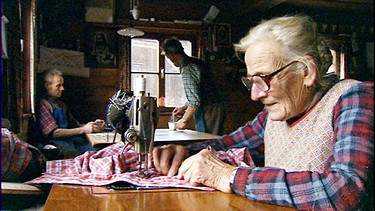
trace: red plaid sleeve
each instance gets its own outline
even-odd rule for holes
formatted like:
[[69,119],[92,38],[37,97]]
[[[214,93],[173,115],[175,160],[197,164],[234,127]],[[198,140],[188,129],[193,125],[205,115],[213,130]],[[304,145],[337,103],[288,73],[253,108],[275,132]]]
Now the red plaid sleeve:
[[47,136],[54,130],[59,127],[58,126],[56,121],[54,118],[49,106],[47,105],[45,101],[41,100],[43,101],[40,101],[39,115],[38,119],[41,132],[42,130],[43,135]]
[[30,150],[28,150],[29,144],[20,140],[16,135],[7,129],[3,128],[1,129],[2,137],[2,181],[14,181],[23,173],[25,169],[29,164],[32,157],[32,154]]

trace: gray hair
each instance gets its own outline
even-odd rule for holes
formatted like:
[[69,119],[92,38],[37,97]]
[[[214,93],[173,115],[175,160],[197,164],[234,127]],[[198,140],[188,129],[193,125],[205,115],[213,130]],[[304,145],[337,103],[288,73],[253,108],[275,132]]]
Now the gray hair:
[[173,37],[174,38],[169,38],[164,41],[163,49],[163,53],[170,54],[184,54],[184,49],[181,43],[178,39]]
[[306,68],[312,68],[308,59],[304,56],[308,55],[312,57],[319,71],[317,79],[318,86],[326,87],[330,85],[332,81],[324,79],[328,69],[332,64],[332,56],[327,42],[322,35],[317,32],[314,23],[310,17],[299,15],[295,16],[287,16],[274,18],[267,21],[263,21],[258,25],[250,29],[247,35],[241,39],[238,44],[234,44],[235,52],[245,52],[248,47],[252,44],[261,41],[268,37],[271,37],[281,44],[281,48],[280,55],[275,55],[284,63],[288,63],[292,61],[299,61],[308,67]]
[[56,76],[62,76],[63,74],[62,72],[56,69],[47,69],[46,71],[45,69],[44,76],[44,82],[47,83],[51,83],[54,77],[54,76],[58,75]]

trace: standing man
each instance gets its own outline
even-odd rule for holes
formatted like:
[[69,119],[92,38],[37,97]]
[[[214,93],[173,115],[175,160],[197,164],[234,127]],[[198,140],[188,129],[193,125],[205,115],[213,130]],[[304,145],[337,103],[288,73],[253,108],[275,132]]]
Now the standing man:
[[95,120],[95,122],[89,122],[86,124],[82,124],[74,118],[67,108],[65,103],[59,100],[64,90],[64,79],[61,72],[55,69],[46,70],[44,77],[44,86],[46,90],[46,96],[40,101],[39,106],[38,123],[43,136],[46,141],[45,144],[50,144],[62,149],[63,153],[73,153],[73,155],[78,155],[83,153],[86,151],[92,151],[97,149],[92,147],[89,141],[85,138],[85,134],[102,131],[105,127],[104,121],[99,119]]
[[224,123],[226,115],[226,109],[222,95],[220,95],[218,88],[214,80],[210,69],[207,64],[198,58],[190,57],[185,53],[180,41],[174,38],[170,38],[165,40],[162,54],[172,61],[175,66],[180,68],[185,92],[186,93],[187,101],[182,107],[178,107],[173,110],[174,115],[179,118],[180,118],[176,126],[177,129],[185,129],[187,121],[194,117],[196,130],[200,132],[222,135],[224,131]]

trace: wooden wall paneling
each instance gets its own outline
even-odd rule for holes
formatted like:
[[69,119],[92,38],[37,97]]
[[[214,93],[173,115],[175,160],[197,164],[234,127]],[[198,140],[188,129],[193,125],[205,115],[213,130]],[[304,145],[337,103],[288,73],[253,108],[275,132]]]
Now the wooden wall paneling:
[[243,126],[249,121],[253,120],[256,116],[263,108],[263,104],[258,101],[252,101],[251,99],[250,92],[247,91],[245,87],[241,90],[234,90],[228,95],[226,104],[227,106],[227,118],[225,124],[225,132],[226,134],[230,133],[234,131],[239,127]]
[[20,121],[21,112],[19,112],[21,109],[21,80],[22,82],[21,76],[23,68],[23,55],[21,52],[21,46],[20,39],[22,35],[20,15],[19,13],[21,9],[18,1],[5,0],[3,3],[3,13],[9,21],[9,23],[5,25],[7,26],[7,43],[8,59],[2,59],[2,104],[2,117],[8,118],[12,125],[11,129],[18,134]]
[[19,130],[20,136],[24,138],[24,140],[28,141],[28,130],[30,122],[32,119],[32,110],[31,105],[32,101],[31,90],[33,81],[32,80],[31,75],[34,75],[35,67],[35,59],[34,50],[35,45],[34,40],[34,30],[36,30],[35,23],[35,0],[25,1],[20,2],[21,12],[23,15],[21,19],[22,23],[23,23],[21,33],[21,39],[20,41],[24,43],[21,47],[22,57],[22,69],[20,69],[20,78],[19,85],[20,93],[18,101],[18,106],[20,106],[18,111],[19,117]]
[[64,75],[64,84],[65,90],[61,98],[67,105],[71,110],[72,114],[82,123],[85,123],[89,121],[93,121],[99,118],[105,120],[106,114],[106,110],[109,103],[109,99],[119,88],[121,78],[119,70],[115,68],[94,68],[90,70],[90,77],[88,78],[79,77]]
[[[157,20],[167,21],[182,20],[202,20],[212,4],[207,3],[209,2],[198,0],[194,0],[192,1],[170,1],[166,2],[158,1],[139,1],[140,18],[154,18]],[[132,20],[133,18],[131,15],[129,5],[129,1],[116,1],[116,19],[127,19]]]
[[121,81],[120,71],[115,68],[108,69],[96,68],[94,69],[90,69],[90,77],[86,86],[88,92],[84,92],[85,103],[88,106],[86,110],[83,110],[87,113],[87,117],[89,121],[93,121],[98,118],[105,120],[106,118],[106,113],[107,107],[109,103],[109,98],[112,97],[119,88]]
[[124,91],[130,91],[131,88],[130,83],[130,54],[130,39],[131,38],[127,37],[120,36],[119,41],[119,54],[118,58],[119,62],[120,80],[120,84],[119,89],[123,90]]

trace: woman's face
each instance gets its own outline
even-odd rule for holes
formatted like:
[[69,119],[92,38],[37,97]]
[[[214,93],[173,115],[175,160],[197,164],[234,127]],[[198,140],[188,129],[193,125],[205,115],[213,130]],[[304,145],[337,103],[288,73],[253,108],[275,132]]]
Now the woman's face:
[[[285,121],[304,112],[306,108],[306,102],[308,102],[307,96],[301,91],[303,86],[303,77],[299,74],[295,74],[294,72],[297,62],[291,65],[290,65],[269,80],[270,87],[268,91],[262,91],[254,83],[251,88],[251,99],[255,101],[259,100],[265,105],[271,119],[275,121]],[[247,68],[247,72],[248,76],[263,74],[268,75],[283,67],[288,64],[281,64],[280,59],[276,59],[275,55],[279,55],[279,43],[267,41],[255,43],[249,46],[245,53],[245,61]]]

